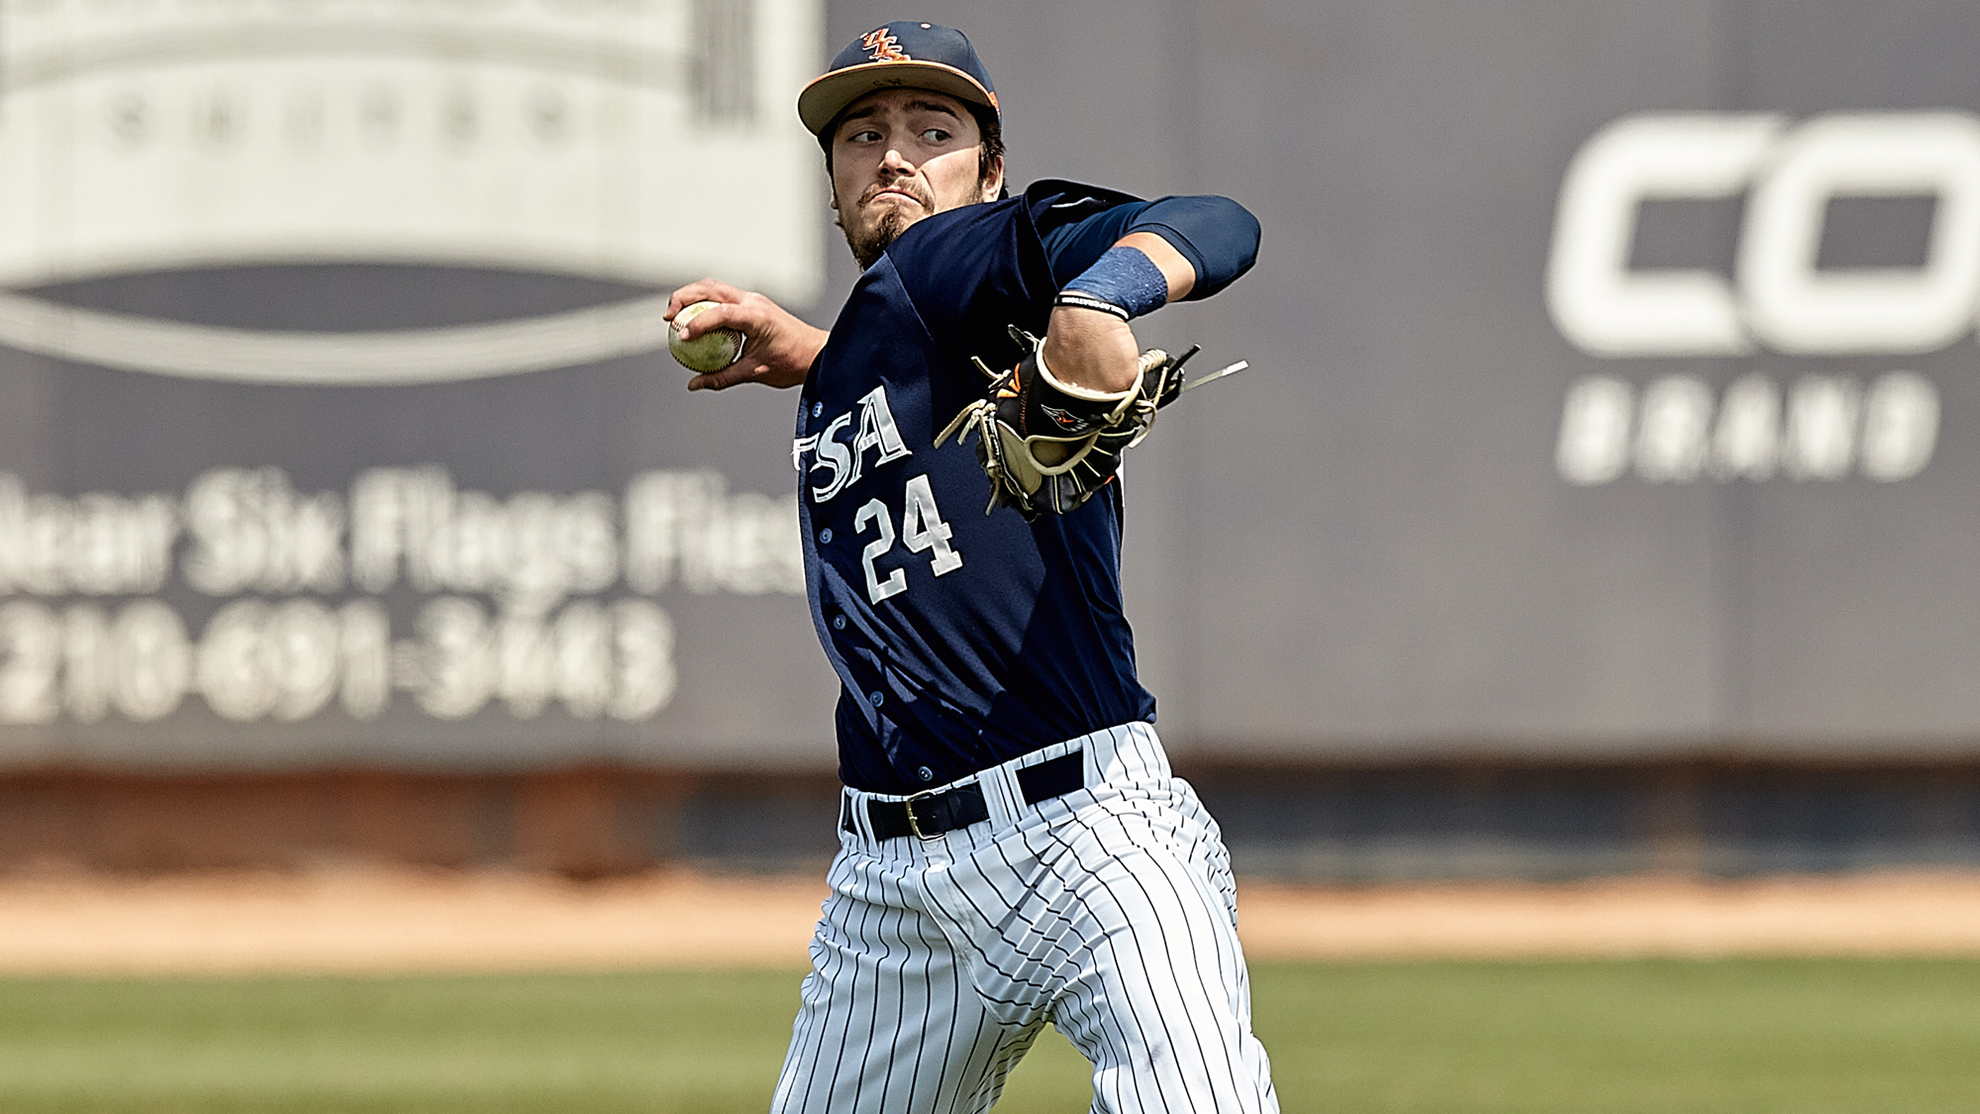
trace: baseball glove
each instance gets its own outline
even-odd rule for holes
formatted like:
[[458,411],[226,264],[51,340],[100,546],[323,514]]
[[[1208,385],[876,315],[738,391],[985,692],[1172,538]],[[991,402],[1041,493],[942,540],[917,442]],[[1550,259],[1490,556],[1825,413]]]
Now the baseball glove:
[[1041,513],[1064,514],[1080,507],[1117,475],[1121,453],[1144,439],[1160,410],[1182,393],[1184,363],[1200,349],[1194,346],[1177,358],[1155,348],[1141,354],[1136,385],[1117,393],[1096,392],[1062,382],[1053,376],[1040,357],[1042,340],[1014,326],[1010,335],[1028,354],[1011,372],[994,373],[978,358],[974,362],[990,381],[988,396],[965,407],[933,441],[938,448],[953,434],[961,444],[977,432],[976,455],[991,484],[987,515],[1000,506],[1011,506],[1030,521]]

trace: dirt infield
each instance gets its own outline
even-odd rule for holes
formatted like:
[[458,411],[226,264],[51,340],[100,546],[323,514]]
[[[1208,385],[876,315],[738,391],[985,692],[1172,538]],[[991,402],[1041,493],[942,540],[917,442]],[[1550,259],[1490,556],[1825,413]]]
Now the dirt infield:
[[[673,872],[582,885],[538,875],[339,871],[307,874],[236,874],[117,879],[84,876],[0,879],[0,973],[336,972],[557,970],[738,966],[800,968],[825,887],[817,878],[721,877]],[[1730,883],[1638,878],[1565,885],[1456,885],[1330,889],[1255,882],[1241,886],[1241,929],[1249,955],[1257,960],[1702,955],[1980,955],[1980,874],[1870,874]]]

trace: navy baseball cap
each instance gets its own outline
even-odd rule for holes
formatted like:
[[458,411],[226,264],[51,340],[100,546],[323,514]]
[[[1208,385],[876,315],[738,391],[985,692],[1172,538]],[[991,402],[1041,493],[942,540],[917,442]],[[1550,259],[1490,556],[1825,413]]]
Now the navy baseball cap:
[[929,89],[999,113],[998,99],[986,70],[966,36],[959,30],[917,21],[893,21],[860,37],[839,53],[825,73],[800,91],[797,109],[802,123],[822,139],[825,131],[847,106],[872,91],[900,87]]

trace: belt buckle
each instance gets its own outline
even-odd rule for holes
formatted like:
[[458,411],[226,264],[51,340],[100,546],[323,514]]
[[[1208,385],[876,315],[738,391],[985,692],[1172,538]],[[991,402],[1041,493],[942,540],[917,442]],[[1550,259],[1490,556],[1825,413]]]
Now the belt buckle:
[[920,828],[915,809],[915,802],[922,799],[929,799],[939,795],[943,790],[926,790],[908,796],[903,803],[911,832],[918,839],[924,841],[940,836],[941,832],[925,833]]

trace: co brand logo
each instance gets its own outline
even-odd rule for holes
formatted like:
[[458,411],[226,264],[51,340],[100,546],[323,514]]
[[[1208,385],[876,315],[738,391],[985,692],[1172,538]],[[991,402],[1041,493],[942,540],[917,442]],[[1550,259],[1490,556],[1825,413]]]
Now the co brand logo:
[[[1980,315],[1980,119],[1963,111],[1823,115],[1795,125],[1783,115],[1760,113],[1638,114],[1616,120],[1592,136],[1573,158],[1562,185],[1546,282],[1547,307],[1562,334],[1584,352],[1601,357],[1704,357],[1745,355],[1761,347],[1785,354],[1816,356],[1920,354],[1946,348],[1973,330]],[[1747,197],[1732,279],[1710,271],[1687,269],[1631,270],[1628,259],[1643,201]],[[1926,259],[1917,267],[1830,269],[1817,267],[1828,203],[1837,197],[1922,197],[1936,201]]]

